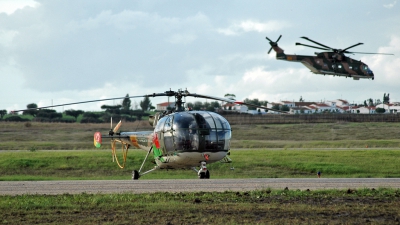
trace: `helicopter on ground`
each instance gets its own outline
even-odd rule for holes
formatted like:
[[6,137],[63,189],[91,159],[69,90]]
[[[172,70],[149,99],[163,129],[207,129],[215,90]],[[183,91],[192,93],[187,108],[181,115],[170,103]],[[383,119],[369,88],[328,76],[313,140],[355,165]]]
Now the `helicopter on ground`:
[[[284,112],[261,106],[255,105],[226,98],[222,98],[192,93],[186,90],[170,91],[162,93],[155,93],[146,95],[134,96],[128,98],[151,97],[157,97],[162,96],[175,97],[175,109],[170,111],[158,112],[153,116],[149,118],[149,122],[153,127],[154,131],[119,132],[121,121],[113,128],[109,131],[107,135],[103,135],[99,132],[94,133],[94,145],[99,149],[102,145],[102,139],[110,139],[112,152],[113,161],[116,161],[120,168],[124,168],[127,156],[128,149],[131,147],[148,151],[139,170],[133,170],[131,179],[136,180],[146,174],[159,169],[192,169],[197,172],[199,179],[210,179],[210,173],[207,168],[207,164],[218,162],[231,162],[229,155],[231,135],[231,128],[229,122],[222,116],[214,112],[206,111],[193,111],[184,107],[183,97],[192,97],[209,99],[250,106],[284,113]],[[38,109],[103,101],[122,99],[127,97],[103,99],[50,106],[35,108]],[[153,162],[156,165],[152,169],[142,172],[143,167],[151,152],[153,152]],[[116,153],[116,142],[122,145],[123,162],[119,163]],[[26,110],[19,110],[13,112],[24,111]]]
[[289,55],[285,54],[283,49],[278,46],[278,42],[282,36],[281,34],[275,43],[267,37],[266,38],[271,46],[268,52],[268,55],[272,49],[276,52],[276,57],[278,60],[282,60],[301,63],[308,68],[315,74],[329,75],[338,76],[351,77],[355,80],[364,79],[370,79],[374,80],[374,74],[368,65],[358,60],[352,59],[344,54],[371,54],[392,55],[394,54],[380,53],[354,52],[347,51],[350,49],[363,44],[364,43],[358,43],[343,49],[336,49],[317,42],[306,37],[300,37],[320,46],[314,46],[303,44],[297,42],[296,45],[299,45],[322,50],[327,50],[323,52],[315,52],[316,56],[302,55]]

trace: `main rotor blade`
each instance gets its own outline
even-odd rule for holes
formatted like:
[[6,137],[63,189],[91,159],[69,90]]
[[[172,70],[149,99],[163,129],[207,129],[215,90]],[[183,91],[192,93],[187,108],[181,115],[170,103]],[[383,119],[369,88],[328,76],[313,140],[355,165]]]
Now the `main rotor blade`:
[[[44,109],[48,108],[64,106],[73,105],[89,103],[95,102],[106,101],[122,99],[126,98],[128,97],[119,97],[115,98],[109,98],[105,99],[91,100],[87,101],[77,102],[62,104],[55,105],[49,106],[40,107],[27,109],[21,110],[15,110],[12,112],[18,112],[31,110]],[[128,98],[146,97],[149,97],[149,95],[142,95],[138,96],[129,96]],[[153,96],[152,94],[151,96]]]
[[260,106],[248,103],[238,101],[226,98],[217,97],[205,95],[198,94],[192,93],[190,93],[186,96],[189,96],[203,98],[216,100],[223,101],[227,102],[232,103],[243,105],[245,105],[253,107],[265,109],[282,113],[286,113],[288,112],[273,109],[271,108]]
[[233,103],[236,101],[231,99],[218,97],[205,95],[193,93],[190,93],[186,96],[190,96],[195,97],[215,100],[229,102],[229,103]]
[[262,106],[260,106],[248,103],[236,101],[234,103],[242,105],[251,106],[251,107],[260,108],[273,111],[286,114],[289,113],[284,111],[278,110],[277,110],[270,108]]
[[353,45],[342,50],[340,51],[343,52],[347,52],[345,51],[351,48],[355,47],[359,45],[362,45],[364,43],[358,43],[354,45]]
[[300,43],[296,42],[295,46],[296,45],[299,45],[308,47],[322,50],[333,50],[329,48],[324,48],[313,46]]
[[350,52],[346,51],[343,53],[349,53],[350,54],[354,53],[359,54],[372,54],[387,55],[393,55],[395,54],[387,53],[375,53],[361,52]]
[[305,36],[301,37],[302,38],[314,43],[318,45],[322,46],[326,48],[331,49],[333,50],[334,49],[330,47],[322,44],[318,42],[312,40],[307,37],[303,37]]

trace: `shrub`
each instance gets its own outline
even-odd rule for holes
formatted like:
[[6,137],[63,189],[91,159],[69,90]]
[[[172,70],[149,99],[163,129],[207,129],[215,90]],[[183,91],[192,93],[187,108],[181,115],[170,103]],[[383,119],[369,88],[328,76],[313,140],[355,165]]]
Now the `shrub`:
[[31,121],[28,119],[22,118],[19,116],[10,116],[12,117],[8,117],[5,119],[3,120],[6,121],[20,122]]

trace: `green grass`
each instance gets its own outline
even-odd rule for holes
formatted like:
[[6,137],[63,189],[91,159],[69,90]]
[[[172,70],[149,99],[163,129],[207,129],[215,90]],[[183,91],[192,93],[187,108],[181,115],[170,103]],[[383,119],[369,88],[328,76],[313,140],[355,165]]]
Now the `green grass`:
[[[400,123],[324,123],[322,124],[284,124],[278,125],[274,124],[260,125],[236,125],[232,126],[232,133],[231,148],[332,148],[400,148],[400,141],[398,137],[400,127]],[[110,124],[106,123],[102,124],[56,123],[45,123],[29,122],[30,126],[23,122],[19,123],[15,122],[0,122],[0,150],[28,150],[32,149],[43,150],[67,150],[94,149],[93,142],[93,135],[96,131],[100,131],[105,134],[108,132]],[[146,120],[139,122],[127,122],[122,124],[121,131],[154,130]]]
[[177,193],[131,194],[84,194],[73,195],[67,194],[51,196],[39,195],[0,196],[0,222],[7,224],[32,224],[36,223],[45,224],[49,223],[62,224],[68,223],[79,224],[213,224],[297,224],[301,223],[322,224],[362,224],[369,223],[398,224],[400,212],[400,191],[392,189],[363,189],[347,191],[341,190],[301,191],[290,191],[265,189],[256,191],[215,193],[211,192]]
[[[323,150],[315,149],[311,150],[303,149],[280,150],[268,149],[245,149],[243,150],[232,150],[230,157],[234,163],[215,163],[207,165],[212,178],[282,178],[297,177],[301,178],[316,177],[316,173],[320,171],[323,177],[332,177],[353,178],[361,177],[365,178],[372,177],[400,177],[400,149],[363,149],[341,150]],[[0,180],[60,180],[131,179],[131,171],[139,168],[146,153],[140,150],[131,150],[128,154],[126,168],[120,169],[117,164],[112,162],[111,151],[101,150],[88,150],[84,151],[5,151],[0,153]],[[197,177],[193,170],[158,170],[142,177],[141,179],[185,179]],[[145,165],[144,171],[152,168],[155,165],[148,161]]]

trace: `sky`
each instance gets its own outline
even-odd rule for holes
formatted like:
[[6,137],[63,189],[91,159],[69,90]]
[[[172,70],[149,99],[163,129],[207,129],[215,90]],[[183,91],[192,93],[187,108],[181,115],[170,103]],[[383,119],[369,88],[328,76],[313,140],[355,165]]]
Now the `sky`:
[[[170,90],[186,89],[192,93],[222,97],[227,93],[234,94],[239,101],[249,98],[272,102],[285,100],[298,101],[301,97],[306,101],[320,101],[342,99],[359,104],[370,98],[382,100],[384,93],[390,93],[390,102],[400,102],[400,3],[396,0],[330,1],[312,0],[304,1],[292,0],[280,1],[258,0],[187,1],[163,0],[130,1],[120,0],[0,0],[0,109],[17,110],[26,108],[27,104],[36,103],[39,107],[90,100],[160,93]],[[395,56],[379,55],[350,55],[355,59],[365,62],[375,74],[375,80],[362,79],[357,81],[350,78],[316,75],[301,64],[276,60],[274,51],[268,54],[270,46],[265,37],[275,40],[282,35],[278,44],[288,54],[314,55],[315,49],[295,45],[296,42],[313,44],[299,37],[305,36],[331,47],[343,49],[359,42],[365,43],[350,50],[361,52],[391,53]],[[61,107],[55,110],[78,109],[96,111],[104,104],[121,104],[120,100]],[[168,101],[167,97],[150,98],[153,105]],[[131,105],[138,105],[143,98],[134,98]],[[186,102],[205,101],[197,98],[187,98]]]

